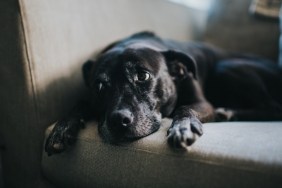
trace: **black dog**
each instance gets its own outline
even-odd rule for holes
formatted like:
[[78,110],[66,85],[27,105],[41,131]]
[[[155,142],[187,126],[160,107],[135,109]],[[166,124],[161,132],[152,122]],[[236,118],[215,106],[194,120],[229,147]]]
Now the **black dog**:
[[219,121],[236,120],[240,121],[259,120],[282,120],[282,71],[273,62],[253,56],[228,53],[207,45],[198,43],[183,43],[161,39],[152,33],[142,32],[112,44],[102,51],[95,62],[91,61],[87,62],[83,68],[85,80],[91,91],[91,97],[90,101],[82,103],[75,108],[66,118],[57,123],[47,139],[45,149],[49,154],[58,153],[74,142],[74,138],[85,120],[94,116],[99,119],[99,131],[106,140],[112,143],[137,139],[148,135],[158,130],[160,126],[161,118],[168,116],[174,118],[171,127],[168,131],[168,142],[175,147],[187,147],[195,141],[197,137],[203,134],[202,123],[212,121]]

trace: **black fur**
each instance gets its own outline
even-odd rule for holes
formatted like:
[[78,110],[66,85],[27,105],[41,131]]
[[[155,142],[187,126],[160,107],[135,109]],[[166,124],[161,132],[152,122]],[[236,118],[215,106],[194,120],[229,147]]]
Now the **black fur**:
[[148,135],[158,130],[160,126],[161,117],[173,117],[172,127],[168,130],[168,142],[174,147],[181,147],[185,148],[193,143],[197,138],[203,134],[202,123],[212,121],[221,121],[236,120],[240,121],[259,120],[282,120],[282,72],[277,65],[264,59],[253,56],[229,53],[208,45],[200,43],[183,43],[162,39],[149,32],[141,32],[114,43],[102,50],[95,61],[88,61],[83,67],[84,76],[86,84],[90,89],[91,97],[82,107],[77,108],[68,116],[56,124],[46,142],[45,150],[50,154],[61,152],[72,143],[70,138],[75,137],[83,120],[95,115],[99,120],[99,131],[106,141],[113,143],[137,139]]

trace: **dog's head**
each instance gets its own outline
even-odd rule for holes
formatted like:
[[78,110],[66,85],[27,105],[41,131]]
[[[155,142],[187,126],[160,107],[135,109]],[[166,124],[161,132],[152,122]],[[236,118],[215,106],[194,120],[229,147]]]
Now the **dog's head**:
[[169,51],[165,52],[161,52],[148,48],[141,48],[135,49],[130,48],[124,49],[109,50],[100,55],[96,61],[89,61],[84,65],[83,70],[86,83],[90,87],[94,107],[99,115],[99,131],[106,140],[112,143],[140,138],[148,135],[159,129],[162,115],[168,116],[174,109],[177,99],[175,80],[184,78],[190,72],[195,72],[193,68],[188,72],[182,62],[184,61],[194,67],[194,63],[192,59],[185,55],[178,52]]

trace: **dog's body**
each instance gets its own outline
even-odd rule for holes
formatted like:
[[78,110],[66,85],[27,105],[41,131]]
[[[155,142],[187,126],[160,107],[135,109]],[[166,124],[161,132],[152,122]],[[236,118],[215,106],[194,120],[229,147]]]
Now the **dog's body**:
[[273,62],[252,56],[228,53],[207,45],[198,43],[181,43],[167,40],[163,40],[151,33],[141,32],[112,44],[102,51],[95,62],[89,61],[83,67],[85,80],[91,91],[91,97],[90,102],[80,105],[71,112],[69,116],[57,123],[47,140],[45,149],[49,154],[61,152],[72,142],[71,138],[77,134],[79,127],[83,124],[81,120],[94,116],[99,119],[99,131],[106,140],[112,143],[140,138],[148,135],[158,130],[162,117],[168,116],[174,118],[171,127],[168,131],[168,140],[171,145],[177,147],[185,147],[191,145],[197,138],[203,134],[202,123],[212,121],[218,121],[237,120],[241,121],[256,120],[282,120],[282,71]]

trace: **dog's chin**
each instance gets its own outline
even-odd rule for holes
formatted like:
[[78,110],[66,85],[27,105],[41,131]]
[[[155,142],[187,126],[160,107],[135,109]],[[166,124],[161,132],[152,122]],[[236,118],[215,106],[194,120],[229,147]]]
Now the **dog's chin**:
[[145,131],[127,131],[122,133],[110,130],[107,125],[106,121],[99,125],[99,133],[103,139],[106,143],[115,144],[132,142],[145,137],[155,132],[159,129],[161,123],[150,126],[150,128]]

